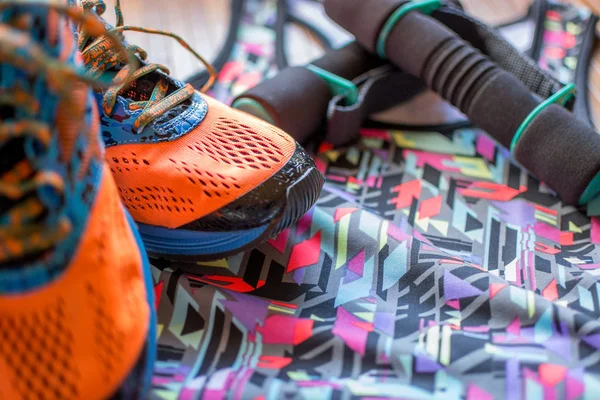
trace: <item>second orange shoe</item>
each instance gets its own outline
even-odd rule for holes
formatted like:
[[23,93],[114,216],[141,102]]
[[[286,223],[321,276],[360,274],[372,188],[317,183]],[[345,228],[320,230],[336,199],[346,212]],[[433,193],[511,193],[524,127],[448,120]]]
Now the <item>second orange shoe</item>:
[[154,310],[153,282],[149,262],[132,220],[122,206],[115,183],[104,160],[94,99],[78,58],[71,23],[63,15],[82,16],[77,9],[67,7],[66,1],[47,0],[25,1],[0,1],[0,399],[143,399],[148,394],[156,351],[156,318]]
[[[136,221],[149,254],[169,259],[184,260],[216,259],[250,248],[289,227],[311,208],[318,198],[324,179],[307,153],[286,133],[252,116],[230,108],[209,97],[196,92],[192,87],[170,77],[165,66],[145,62],[146,54],[138,46],[126,44],[139,57],[141,66],[127,85],[118,86],[96,95],[101,109],[102,134],[106,147],[106,156],[124,204]],[[114,75],[118,78],[129,73],[122,58],[112,47],[105,37],[92,37],[80,31],[78,44],[88,70],[100,76]],[[102,14],[106,6],[99,0],[83,0],[82,8]],[[116,1],[117,29],[123,24],[118,1]]]

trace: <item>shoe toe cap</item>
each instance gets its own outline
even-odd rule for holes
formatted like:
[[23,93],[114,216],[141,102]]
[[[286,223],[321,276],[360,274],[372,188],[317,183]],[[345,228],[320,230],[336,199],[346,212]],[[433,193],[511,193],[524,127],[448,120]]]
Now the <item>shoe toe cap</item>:
[[237,231],[250,229],[270,224],[276,224],[273,234],[277,233],[295,222],[310,209],[317,199],[324,181],[323,177],[316,167],[314,162],[300,145],[296,145],[296,149],[293,155],[285,165],[270,178],[249,192],[234,201],[207,215],[181,227],[181,229],[212,232]]

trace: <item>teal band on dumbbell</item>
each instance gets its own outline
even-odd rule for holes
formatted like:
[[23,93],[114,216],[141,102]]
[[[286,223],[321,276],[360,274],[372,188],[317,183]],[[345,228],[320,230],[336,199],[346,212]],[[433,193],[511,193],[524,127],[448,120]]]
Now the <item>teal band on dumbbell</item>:
[[[539,108],[542,103],[520,80],[497,65],[470,44],[461,39],[456,33],[433,18],[418,12],[408,12],[397,22],[386,38],[385,53],[391,62],[403,70],[424,80],[429,87],[443,96],[467,115],[478,126],[485,130],[508,149],[515,138],[514,157],[570,204],[577,204],[595,195],[596,190],[591,184],[600,171],[600,136],[559,105],[552,105]],[[366,2],[362,0],[325,0],[326,11],[334,20],[354,34],[358,42],[373,51],[383,25],[395,11],[406,2],[387,0],[379,2]],[[361,23],[361,21],[382,21],[378,25]]]
[[233,106],[264,119],[282,128],[300,142],[304,142],[314,135],[325,123],[329,101],[336,95],[341,94],[346,97],[349,105],[357,100],[358,91],[351,80],[365,72],[384,65],[384,61],[370,54],[356,43],[352,43],[342,48],[330,52],[320,59],[313,62],[310,67],[292,67],[284,70],[274,77],[261,83],[240,96],[234,101]]

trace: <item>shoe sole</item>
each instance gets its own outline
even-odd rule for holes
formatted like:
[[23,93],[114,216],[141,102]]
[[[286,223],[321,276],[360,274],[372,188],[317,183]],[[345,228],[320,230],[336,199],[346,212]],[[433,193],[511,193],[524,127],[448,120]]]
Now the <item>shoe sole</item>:
[[143,224],[137,224],[149,256],[153,258],[164,259],[175,261],[204,261],[220,259],[239,253],[252,248],[285,230],[300,219],[317,201],[324,183],[324,177],[315,167],[311,167],[292,185],[287,188],[285,207],[279,217],[260,227],[242,231],[216,232],[203,232],[175,230]]

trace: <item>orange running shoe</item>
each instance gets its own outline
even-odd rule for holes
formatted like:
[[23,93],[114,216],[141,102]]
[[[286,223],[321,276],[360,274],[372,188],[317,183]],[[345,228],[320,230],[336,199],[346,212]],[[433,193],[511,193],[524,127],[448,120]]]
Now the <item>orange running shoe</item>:
[[93,96],[86,83],[90,79],[82,75],[83,67],[75,61],[77,49],[72,27],[62,15],[81,16],[80,11],[53,0],[51,6],[42,2],[0,0],[0,399],[103,399],[109,397],[127,399],[141,398],[149,386],[155,349],[152,279],[147,258],[130,219],[123,208],[112,176],[104,161],[99,135],[99,121]]
[[[163,66],[146,62],[146,53],[136,45],[125,45],[139,56],[141,66],[127,83],[96,94],[101,110],[102,135],[106,146],[106,156],[124,204],[136,221],[147,250],[152,256],[178,260],[216,259],[250,248],[289,227],[311,208],[318,198],[324,179],[307,153],[286,133],[250,115],[230,108],[207,96],[196,92],[192,87],[170,77],[168,69]],[[130,72],[105,36],[93,36],[80,31],[78,42],[85,63],[91,74],[121,78]],[[173,34],[124,25],[118,1],[116,1],[117,31],[133,30],[172,36],[189,49],[180,38]],[[80,3],[85,10],[93,10],[100,16],[106,8],[102,0],[84,0]],[[202,58],[190,49],[203,62]]]

